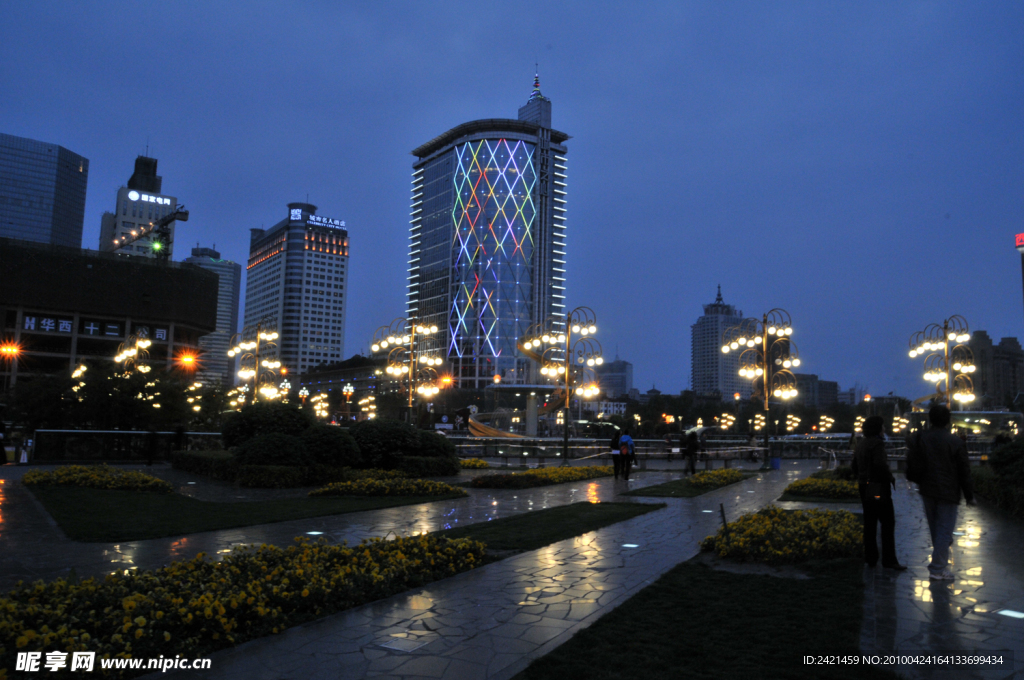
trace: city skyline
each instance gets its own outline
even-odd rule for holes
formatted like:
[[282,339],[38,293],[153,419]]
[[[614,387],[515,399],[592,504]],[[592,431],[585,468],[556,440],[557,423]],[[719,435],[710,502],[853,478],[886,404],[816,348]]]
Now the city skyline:
[[[504,13],[494,8],[473,15],[479,30],[506,29],[510,48],[484,62],[472,59],[447,25],[459,6],[435,13],[411,5],[398,21],[387,12],[351,8],[303,13],[272,5],[260,19],[212,7],[200,26],[185,8],[68,8],[58,16],[30,7],[12,7],[0,51],[9,63],[25,64],[0,76],[11,97],[3,133],[58,143],[91,159],[83,245],[97,243],[100,218],[134,158],[148,150],[193,216],[178,228],[178,242],[216,242],[227,259],[243,260],[249,231],[286,202],[306,196],[326,214],[349,220],[361,254],[352,271],[346,354],[366,349],[382,310],[404,309],[409,148],[462,121],[503,116],[527,95],[537,60],[545,93],[558,102],[559,127],[573,132],[573,195],[570,218],[567,305],[591,305],[601,318],[601,341],[635,364],[637,385],[684,390],[689,373],[688,329],[717,281],[748,314],[780,306],[791,312],[806,372],[913,398],[928,390],[905,350],[910,333],[957,312],[994,337],[1022,337],[1019,278],[1009,240],[1024,223],[1018,197],[1021,184],[1022,47],[1020,5],[1003,3],[981,6],[731,9],[710,6],[639,8],[627,17],[600,7],[576,23],[577,5],[555,8],[550,26],[506,25]],[[159,23],[191,48],[158,56],[143,44],[105,45],[103,27],[116,20],[132,32]],[[232,49],[247,55],[245,34],[261,40],[290,35],[295,49],[231,58]],[[182,84],[155,105],[140,95],[140,80]],[[79,42],[37,51],[45,36],[73,34]],[[334,30],[338,40],[313,40],[322,27]],[[76,108],[57,104],[74,95]],[[99,82],[90,73],[116,74]],[[425,48],[434,58],[414,58]]]

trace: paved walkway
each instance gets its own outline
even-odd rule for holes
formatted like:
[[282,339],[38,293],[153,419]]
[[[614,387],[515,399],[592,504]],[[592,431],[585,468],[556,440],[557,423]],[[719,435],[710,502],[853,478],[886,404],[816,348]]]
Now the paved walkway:
[[[626,484],[605,479],[520,491],[472,491],[471,498],[148,541],[119,544],[81,544],[67,540],[24,488],[12,483],[26,468],[0,467],[0,587],[7,587],[19,578],[54,578],[73,566],[83,576],[132,567],[150,568],[203,551],[216,555],[243,543],[290,543],[294,536],[318,530],[331,539],[354,541],[392,531],[401,534],[487,520],[582,500],[645,502],[666,500],[667,508],[538,550],[515,556],[441,582],[214,654],[212,671],[159,677],[273,680],[352,677],[439,678],[509,678],[650,583],[674,565],[697,554],[700,539],[718,529],[718,503],[723,503],[730,519],[760,507],[777,497],[788,483],[816,469],[815,461],[785,461],[783,471],[761,474],[739,484],[692,499],[657,499],[615,496]],[[911,568],[902,574],[865,569],[866,594],[861,647],[865,654],[951,653],[1009,649],[1015,652],[1016,671],[904,666],[897,669],[908,678],[1024,678],[1024,621],[997,612],[1024,610],[1024,528],[988,509],[962,507],[954,551],[955,583],[930,583],[926,577],[930,541],[917,494],[901,488],[896,495],[898,557]],[[228,495],[265,494],[258,499],[274,497],[274,492],[254,492],[213,485],[166,470],[156,470],[198,497],[228,501]],[[644,472],[629,484],[634,488],[680,477],[676,472]],[[823,506],[859,510],[855,504]]]

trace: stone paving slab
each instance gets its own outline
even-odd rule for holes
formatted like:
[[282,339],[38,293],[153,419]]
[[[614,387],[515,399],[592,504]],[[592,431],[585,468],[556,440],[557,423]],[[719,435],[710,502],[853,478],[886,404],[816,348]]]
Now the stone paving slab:
[[[509,678],[589,625],[679,563],[697,554],[701,539],[718,529],[720,502],[731,519],[758,508],[775,499],[789,482],[812,471],[816,465],[800,464],[782,472],[771,472],[693,499],[646,499],[650,502],[667,501],[667,508],[506,559],[422,588],[288,630],[277,636],[255,640],[215,654],[211,671],[171,674],[167,678],[269,679],[317,677],[323,671],[333,678]],[[622,481],[602,480],[580,486],[589,493],[611,493],[628,488]]]

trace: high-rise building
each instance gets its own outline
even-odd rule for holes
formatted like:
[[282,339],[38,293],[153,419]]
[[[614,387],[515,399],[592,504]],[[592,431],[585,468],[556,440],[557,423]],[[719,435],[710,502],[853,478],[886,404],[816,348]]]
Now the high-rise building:
[[191,256],[183,261],[215,273],[219,276],[217,303],[217,322],[215,331],[200,338],[199,343],[203,351],[198,371],[200,380],[207,383],[218,382],[226,387],[234,384],[234,361],[227,356],[231,338],[237,332],[241,278],[241,264],[221,259],[220,253],[214,249],[197,247],[192,249]]
[[718,395],[730,398],[738,392],[743,400],[749,398],[752,392],[750,381],[739,376],[739,353],[733,352],[726,354],[721,351],[723,334],[726,329],[740,324],[743,320],[743,314],[733,306],[724,303],[719,285],[716,299],[712,304],[703,305],[704,313],[691,327],[691,356],[692,390],[696,395],[705,396]]
[[628,395],[633,386],[633,365],[629,362],[622,360],[616,355],[615,359],[595,368],[595,372],[601,392],[605,396],[609,398],[624,397]]
[[528,327],[553,315],[565,315],[567,176],[567,134],[551,129],[551,101],[541,93],[537,78],[532,94],[515,119],[485,119],[461,124],[413,150],[412,199],[408,271],[407,316],[442,330],[438,337],[459,387],[482,388],[499,376],[503,382],[518,383],[535,382],[529,360],[517,355],[516,342]]
[[1016,337],[1004,337],[996,344],[985,330],[977,330],[971,333],[971,338],[968,344],[973,354],[976,372],[969,376],[973,382],[974,392],[984,407],[997,409],[1011,406],[1018,394],[1024,390],[1024,351]]
[[346,279],[349,251],[348,233],[344,221],[316,215],[317,206],[306,203],[289,203],[289,217],[266,229],[251,229],[250,251],[247,272],[244,325],[251,328],[266,319],[278,333],[277,348],[271,352],[291,371],[304,372],[318,365],[342,361],[344,350]]
[[[99,250],[148,257],[156,257],[153,247],[154,234],[148,235],[120,248],[116,246],[116,241],[124,237],[130,237],[136,232],[175,210],[178,201],[175,197],[162,194],[162,177],[157,175],[157,159],[138,155],[135,162],[135,169],[126,186],[119,188],[114,212],[106,212],[102,215],[99,242]],[[173,238],[175,222],[169,226],[171,237],[171,252],[165,255],[169,258],[173,256]]]
[[58,145],[0,133],[0,237],[26,240],[81,249],[89,160]]

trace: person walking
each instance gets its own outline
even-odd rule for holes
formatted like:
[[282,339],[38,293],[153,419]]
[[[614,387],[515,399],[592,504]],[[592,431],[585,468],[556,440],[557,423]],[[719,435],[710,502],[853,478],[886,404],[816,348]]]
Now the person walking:
[[621,469],[624,480],[628,481],[635,454],[635,444],[629,433],[630,432],[627,428],[621,436],[619,442],[619,447],[621,463]]
[[877,564],[879,557],[876,535],[877,526],[881,524],[882,564],[884,568],[903,572],[907,568],[897,561],[894,534],[895,520],[892,491],[895,487],[895,479],[890,470],[886,452],[883,431],[884,422],[882,416],[869,416],[863,424],[863,437],[858,443],[853,456],[852,469],[857,480],[863,511],[864,562],[872,568]]
[[687,460],[687,470],[692,477],[696,472],[695,465],[697,456],[700,449],[700,444],[698,436],[695,430],[689,432],[686,437],[686,443],[685,448]]
[[919,432],[909,438],[906,476],[908,480],[918,484],[932,540],[932,557],[928,567],[930,579],[939,581],[954,580],[955,576],[949,568],[949,557],[961,494],[969,505],[975,505],[971,475],[966,446],[961,439],[949,431],[951,416],[949,408],[944,405],[935,405],[929,411],[930,429]]
[[610,444],[611,456],[613,463],[614,478],[618,479],[622,470],[622,460],[620,448],[620,441],[621,433],[616,429],[611,439]]

